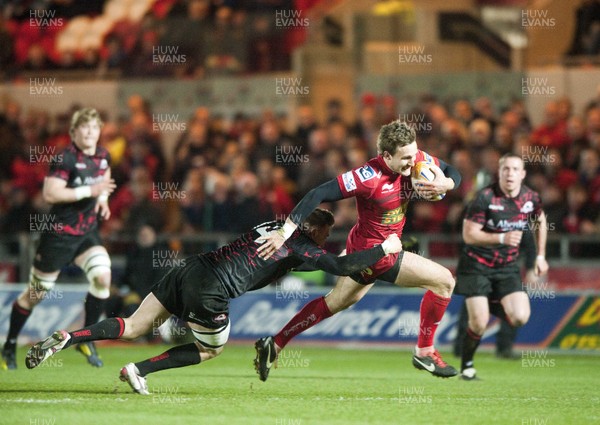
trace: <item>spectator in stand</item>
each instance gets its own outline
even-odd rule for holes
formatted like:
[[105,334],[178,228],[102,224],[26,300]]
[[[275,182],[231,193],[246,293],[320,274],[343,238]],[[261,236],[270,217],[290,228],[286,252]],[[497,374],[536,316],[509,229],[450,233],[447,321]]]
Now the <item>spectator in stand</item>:
[[190,167],[197,163],[199,157],[203,164],[211,166],[215,164],[217,159],[217,153],[209,143],[209,131],[207,123],[200,121],[194,120],[190,125],[188,129],[181,137],[177,143],[175,148],[174,155],[173,180],[177,182],[182,182]]
[[462,182],[456,192],[465,203],[470,201],[476,192],[475,179],[477,169],[469,153],[466,149],[459,149],[454,151],[450,157],[450,162],[460,173],[462,177]]
[[283,220],[282,217],[287,216],[292,210],[295,205],[294,201],[290,195],[282,185],[276,183],[273,178],[275,166],[271,160],[264,158],[259,161],[257,168],[257,173],[259,184],[258,193],[259,205],[263,205],[268,204],[270,208],[276,216]]
[[589,146],[595,149],[600,150],[600,106],[595,106],[587,110],[586,116],[586,120],[587,138],[589,142]]
[[556,233],[561,233],[565,232],[564,225],[564,220],[567,214],[567,209],[565,206],[565,201],[564,192],[554,184],[552,184],[547,180],[540,193],[549,226],[549,230],[550,230]]
[[442,122],[440,129],[440,134],[442,143],[439,144],[438,148],[441,152],[434,149],[432,155],[443,157],[449,157],[455,150],[463,148],[469,148],[467,145],[467,141],[469,136],[468,131],[463,123],[453,118],[448,118]]
[[563,149],[569,144],[569,140],[567,132],[567,122],[561,118],[561,110],[557,101],[550,101],[546,103],[544,111],[544,123],[533,130],[530,137],[531,145],[535,146],[548,147]]
[[339,121],[333,121],[335,122],[330,122],[327,126],[329,148],[337,150],[342,152],[350,147],[350,139],[347,128],[343,122]]
[[565,166],[573,170],[577,169],[578,165],[579,157],[580,152],[589,146],[589,141],[587,137],[585,124],[582,118],[578,116],[572,116],[567,123],[567,133],[569,140],[568,148],[564,154],[565,160]]
[[474,112],[474,118],[480,118],[486,120],[490,126],[493,132],[494,131],[497,123],[497,120],[493,105],[491,101],[488,97],[480,97],[475,101]]
[[[576,183],[578,179],[577,173],[564,165],[563,158],[559,149],[555,148],[551,148],[542,154],[534,154],[532,157],[532,161],[534,161],[533,168],[541,171],[546,178],[564,192],[572,185]],[[542,189],[539,187],[538,191]]]
[[358,120],[351,129],[352,133],[359,139],[361,147],[367,148],[370,156],[375,156],[372,146],[374,147],[377,136],[379,133],[379,126],[375,107],[370,105],[365,105],[360,108]]
[[305,147],[308,146],[308,141],[310,133],[318,126],[317,121],[315,117],[314,111],[312,107],[308,105],[304,105],[299,107],[296,113],[298,121],[298,125],[295,132],[294,137],[299,141],[300,145]]
[[492,143],[492,134],[490,125],[485,119],[475,119],[470,122],[468,129],[468,136],[466,145],[474,159],[479,158],[484,149]]
[[109,198],[109,203],[112,215],[110,220],[103,223],[103,232],[118,233],[132,236],[136,229],[142,225],[149,225],[158,230],[162,229],[164,224],[163,213],[164,215],[163,206],[158,201],[153,199],[154,194],[153,187],[153,182],[151,178],[150,173],[144,166],[140,165],[131,169],[131,173],[128,182],[117,190],[115,194]]
[[469,101],[465,99],[462,99],[455,102],[453,106],[453,118],[461,122],[465,127],[469,126],[475,117],[474,112],[471,105]]
[[251,228],[263,222],[273,220],[274,214],[270,203],[265,200],[261,200],[259,196],[259,181],[256,175],[250,172],[246,172],[239,176],[234,182],[235,190],[233,204],[233,208],[236,213],[236,218],[230,223],[231,227],[230,231],[238,233]]
[[514,139],[510,130],[508,126],[504,124],[499,124],[495,127],[493,139],[492,144],[498,149],[502,155],[513,151]]
[[309,139],[308,163],[301,163],[305,166],[301,166],[298,177],[299,190],[300,194],[305,194],[314,187],[316,187],[328,180],[326,156],[329,147],[328,142],[327,133],[324,128],[317,128],[311,132]]
[[591,148],[587,148],[580,152],[579,171],[579,181],[583,186],[587,188],[588,200],[589,203],[596,207],[600,206],[600,156],[597,150]]
[[563,226],[566,232],[573,234],[591,234],[597,231],[596,227],[594,223],[598,215],[597,211],[592,208],[588,201],[588,196],[585,187],[579,184],[571,185],[567,190],[567,213],[563,220]]

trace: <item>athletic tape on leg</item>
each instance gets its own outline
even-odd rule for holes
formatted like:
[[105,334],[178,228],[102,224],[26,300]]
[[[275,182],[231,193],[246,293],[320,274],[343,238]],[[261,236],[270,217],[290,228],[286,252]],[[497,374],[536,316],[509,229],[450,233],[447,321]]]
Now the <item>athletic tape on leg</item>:
[[192,332],[194,336],[200,343],[204,348],[214,349],[222,347],[227,341],[229,336],[230,330],[230,322],[227,325],[217,330],[205,331],[199,331],[192,329]]

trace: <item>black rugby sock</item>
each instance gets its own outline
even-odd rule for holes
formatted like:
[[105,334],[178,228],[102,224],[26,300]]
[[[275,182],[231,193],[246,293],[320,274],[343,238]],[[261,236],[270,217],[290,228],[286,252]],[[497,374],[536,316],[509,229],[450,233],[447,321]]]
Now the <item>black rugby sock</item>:
[[17,301],[15,301],[12,306],[12,309],[10,319],[10,324],[6,342],[3,348],[10,349],[14,349],[16,346],[17,338],[20,332],[24,326],[31,313],[32,310],[28,310],[18,305]]
[[141,376],[145,376],[148,374],[167,369],[181,367],[198,364],[201,362],[200,354],[195,343],[186,344],[174,347],[167,351],[155,357],[136,363],[135,364]]
[[89,292],[86,297],[84,305],[85,311],[85,317],[84,326],[89,326],[98,322],[100,316],[103,312],[106,301],[105,299],[101,299],[96,297]]
[[482,337],[476,334],[468,327],[463,342],[461,358],[461,371],[465,369],[473,366],[473,360],[475,352],[479,345]]
[[122,318],[110,318],[83,328],[73,332],[70,332],[71,338],[65,346],[65,348],[73,344],[99,340],[113,339],[117,339],[121,337],[125,328],[124,322]]

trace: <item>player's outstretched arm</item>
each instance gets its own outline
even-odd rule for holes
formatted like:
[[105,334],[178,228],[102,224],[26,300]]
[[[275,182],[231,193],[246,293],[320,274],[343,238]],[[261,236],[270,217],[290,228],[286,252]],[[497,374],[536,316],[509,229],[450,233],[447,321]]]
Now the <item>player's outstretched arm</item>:
[[260,257],[264,259],[270,258],[285,242],[293,233],[300,224],[323,202],[331,202],[343,199],[343,196],[338,184],[337,179],[332,179],[308,192],[296,206],[287,219],[282,229],[270,233],[257,239],[258,242],[263,244],[257,250]]
[[347,255],[339,256],[327,253],[316,258],[315,267],[329,273],[340,276],[346,276],[351,275],[365,269],[374,264],[386,255],[402,251],[402,243],[396,234],[392,234],[380,245],[370,249],[356,252]]
[[104,180],[93,185],[81,186],[74,188],[68,188],[66,180],[56,177],[45,177],[42,193],[43,193],[43,200],[51,204],[60,203],[70,203],[78,201],[85,198],[97,197],[103,193],[110,194],[115,190],[116,186],[114,180]]

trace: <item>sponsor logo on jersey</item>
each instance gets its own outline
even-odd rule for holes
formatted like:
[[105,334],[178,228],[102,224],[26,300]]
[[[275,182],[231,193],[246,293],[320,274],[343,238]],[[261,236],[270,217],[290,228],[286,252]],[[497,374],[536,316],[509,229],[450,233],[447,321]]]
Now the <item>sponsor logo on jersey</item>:
[[81,185],[82,183],[81,177],[77,176],[74,181],[74,185],[77,186]]
[[526,214],[531,212],[534,210],[533,203],[532,201],[527,201],[522,207],[519,211]]
[[104,169],[108,168],[108,164],[107,160],[103,158],[100,163],[99,167],[100,169]]
[[78,169],[86,169],[87,167],[85,163],[76,163],[75,166]]
[[514,221],[506,220],[507,219],[499,220],[496,224],[493,219],[489,219],[486,223],[487,227],[493,229],[497,229],[505,231],[519,230],[523,230],[527,225],[527,221],[523,220]]
[[364,182],[373,178],[377,176],[377,175],[371,166],[367,164],[367,165],[355,170],[355,171],[359,178],[361,182]]
[[356,183],[354,177],[351,170],[350,172],[347,172],[342,175],[342,179],[344,184],[344,186],[347,192],[350,192],[357,189]]
[[487,207],[491,210],[503,211],[504,210],[504,206],[502,205],[497,205],[491,204]]
[[385,225],[389,225],[396,224],[402,221],[405,215],[406,210],[409,202],[405,200],[400,207],[387,211],[383,213],[381,223]]
[[387,184],[383,184],[381,188],[381,194],[390,192],[394,190],[394,184],[392,183],[385,183]]

